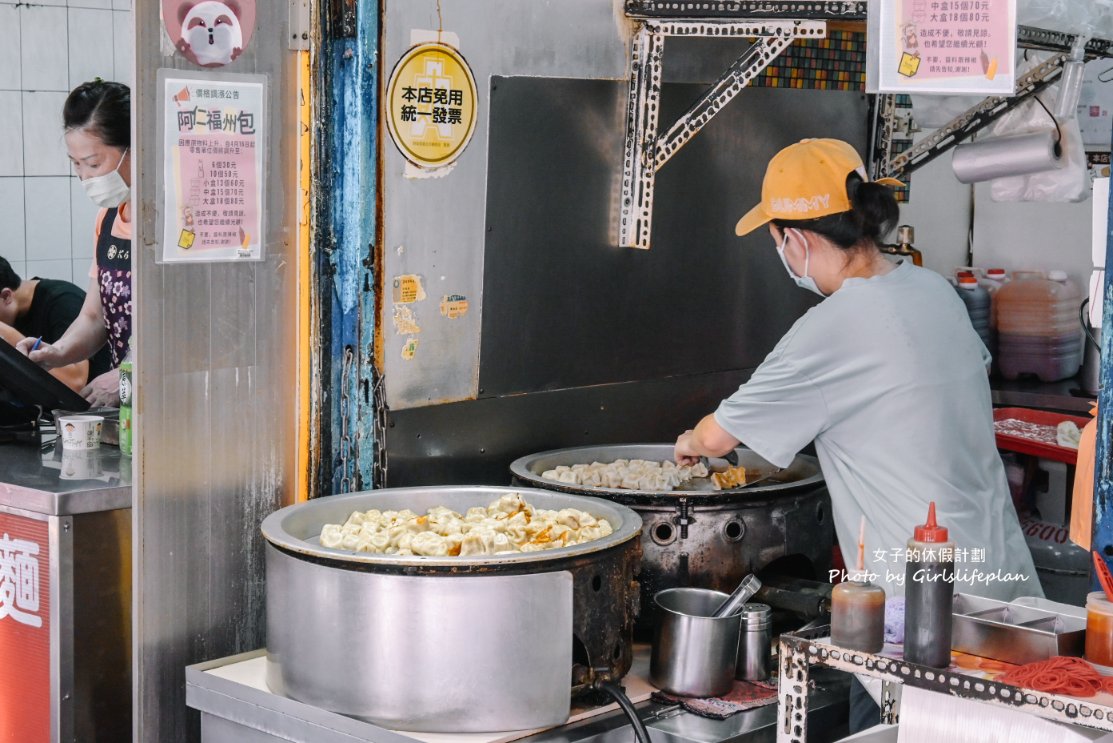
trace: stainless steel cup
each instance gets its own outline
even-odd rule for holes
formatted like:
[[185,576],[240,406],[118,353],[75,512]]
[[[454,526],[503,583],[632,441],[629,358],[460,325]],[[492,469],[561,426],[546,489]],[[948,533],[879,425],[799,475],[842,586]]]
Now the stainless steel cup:
[[676,695],[698,697],[711,697],[727,693],[733,685],[739,639],[740,615],[718,618],[711,617],[726,598],[726,594],[713,590],[694,588],[674,588],[658,592],[653,599],[660,613],[651,656],[650,681],[657,688]]
[[759,681],[767,679],[770,674],[769,667],[771,656],[771,632],[770,621],[771,609],[768,605],[757,603],[746,603],[739,614],[741,621],[741,636],[737,656],[736,679],[750,681]]

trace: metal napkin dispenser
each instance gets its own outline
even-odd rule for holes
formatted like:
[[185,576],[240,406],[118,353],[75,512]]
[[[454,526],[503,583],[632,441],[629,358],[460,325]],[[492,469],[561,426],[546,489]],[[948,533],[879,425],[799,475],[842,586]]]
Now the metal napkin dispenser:
[[1084,651],[1086,619],[1017,604],[957,593],[954,598],[952,648],[957,651],[1016,664],[1023,664],[1043,660],[1057,655],[1070,656],[1081,656]]

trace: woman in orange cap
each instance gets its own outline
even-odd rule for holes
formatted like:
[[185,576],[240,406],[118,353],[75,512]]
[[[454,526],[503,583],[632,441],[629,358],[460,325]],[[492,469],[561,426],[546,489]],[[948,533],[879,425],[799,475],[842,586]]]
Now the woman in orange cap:
[[847,566],[855,564],[858,523],[865,516],[868,574],[892,596],[903,596],[904,562],[901,551],[933,500],[957,547],[956,590],[1001,599],[1042,594],[1010,497],[1004,470],[995,442],[987,368],[990,358],[953,287],[939,275],[908,262],[892,263],[877,248],[900,216],[889,179],[869,182],[858,153],[846,142],[814,138],[786,147],[770,161],[763,181],[761,202],[740,219],[735,232],[740,236],[766,225],[786,270],[796,284],[825,298],[797,321],[745,384],[675,442],[676,461],[689,462],[700,456],[720,456],[742,443],[776,466],[788,466],[799,451],[813,441],[832,500],[836,530]]

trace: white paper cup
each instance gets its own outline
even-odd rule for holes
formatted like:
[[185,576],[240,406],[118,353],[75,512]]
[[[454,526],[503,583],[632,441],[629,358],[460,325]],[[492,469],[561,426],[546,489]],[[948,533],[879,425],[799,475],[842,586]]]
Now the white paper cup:
[[75,450],[63,448],[59,478],[63,480],[82,480],[100,477],[103,472],[100,452],[96,450]]
[[74,416],[64,416],[57,419],[58,430],[64,450],[90,450],[99,448],[101,431],[104,419],[102,416],[90,415],[76,415]]

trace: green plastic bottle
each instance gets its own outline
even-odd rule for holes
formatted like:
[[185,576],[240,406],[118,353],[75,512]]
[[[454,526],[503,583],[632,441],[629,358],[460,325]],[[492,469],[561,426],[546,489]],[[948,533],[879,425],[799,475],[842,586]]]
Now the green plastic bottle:
[[132,455],[133,433],[132,421],[133,373],[131,360],[124,360],[119,366],[120,401],[119,420],[119,446],[121,453],[128,456]]

